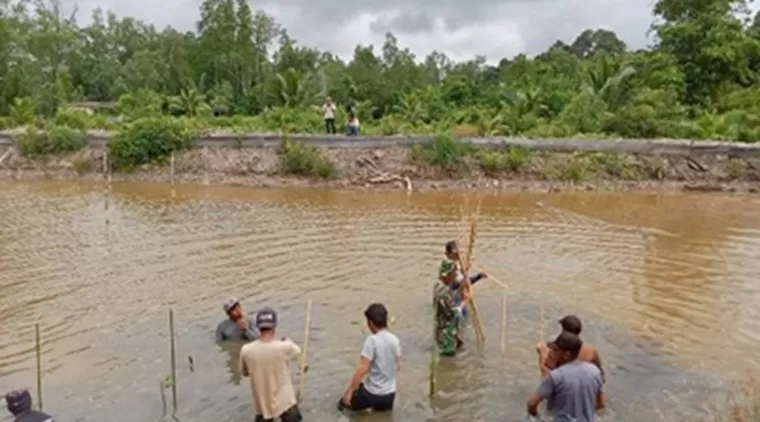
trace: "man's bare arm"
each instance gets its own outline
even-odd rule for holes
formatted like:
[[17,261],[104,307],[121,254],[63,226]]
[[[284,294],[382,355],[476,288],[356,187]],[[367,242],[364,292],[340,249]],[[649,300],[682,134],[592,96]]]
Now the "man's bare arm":
[[596,410],[601,410],[606,408],[606,398],[605,394],[601,391],[597,393],[596,400]]
[[543,400],[543,397],[538,393],[533,393],[529,398],[527,404],[527,410],[528,414],[535,417],[538,416],[538,408],[540,404]]
[[594,355],[592,359],[592,363],[597,366],[600,371],[603,383],[606,383],[606,379],[600,356],[597,350],[594,350]]

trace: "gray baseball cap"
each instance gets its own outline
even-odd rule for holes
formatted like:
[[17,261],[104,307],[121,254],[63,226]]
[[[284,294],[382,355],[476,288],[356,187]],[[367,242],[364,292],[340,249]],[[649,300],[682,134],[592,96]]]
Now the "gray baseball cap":
[[277,314],[271,307],[267,307],[257,312],[255,319],[255,323],[257,328],[262,329],[271,329],[276,327],[277,323]]
[[229,313],[233,308],[239,304],[239,300],[235,298],[230,298],[223,303],[223,309],[225,313]]

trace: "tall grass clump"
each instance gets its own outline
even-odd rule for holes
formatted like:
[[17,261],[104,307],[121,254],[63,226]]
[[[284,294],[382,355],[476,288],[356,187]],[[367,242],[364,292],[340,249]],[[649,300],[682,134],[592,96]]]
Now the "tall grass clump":
[[520,147],[513,147],[506,151],[500,151],[480,150],[476,155],[479,164],[482,170],[488,173],[519,172],[529,162],[530,156],[528,149]]
[[168,160],[172,153],[182,151],[192,147],[197,136],[196,131],[180,120],[159,117],[140,118],[129,124],[109,142],[108,147],[112,165],[115,170],[131,170],[140,165],[157,163],[162,164]]
[[320,178],[325,179],[332,179],[338,177],[338,171],[334,164],[322,155],[316,148],[305,145],[299,142],[292,142],[288,139],[284,137],[282,145],[282,153],[280,156],[280,165],[283,172],[288,174]]
[[34,157],[69,153],[77,151],[83,148],[86,144],[86,136],[83,132],[64,126],[50,126],[41,130],[34,127],[28,127],[26,131],[16,136],[15,143],[21,154],[30,157]]
[[453,171],[461,169],[465,164],[465,158],[474,151],[471,146],[447,134],[435,136],[433,142],[423,145],[415,145],[412,150],[412,159],[425,164],[442,168],[446,170]]

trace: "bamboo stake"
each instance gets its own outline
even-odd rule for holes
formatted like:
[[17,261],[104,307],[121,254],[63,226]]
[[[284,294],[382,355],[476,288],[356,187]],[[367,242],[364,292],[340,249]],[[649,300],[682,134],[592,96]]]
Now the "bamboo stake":
[[501,334],[501,347],[502,355],[506,355],[506,338],[507,316],[507,291],[505,288],[503,292],[502,309]]
[[110,163],[108,157],[108,151],[106,150],[103,156],[103,169],[105,185],[104,187],[105,199],[105,218],[106,224],[111,223],[108,216],[110,199],[111,188],[111,184]]
[[310,333],[311,319],[312,301],[308,300],[307,304],[306,319],[304,337],[303,350],[301,358],[300,369],[301,373],[299,382],[300,382],[297,398],[297,402],[301,402],[303,400],[307,370],[308,372],[307,364],[308,342]]
[[42,411],[43,409],[42,378],[41,363],[41,336],[40,327],[39,323],[35,324],[36,352],[36,370],[37,392],[37,398],[39,410]]
[[174,318],[173,309],[169,309],[169,314],[170,343],[171,363],[171,386],[172,394],[173,414],[176,414],[178,406],[177,401],[177,390],[176,386],[177,382],[176,371],[176,360],[175,337],[175,333]]
[[479,343],[483,343],[485,341],[485,337],[481,321],[478,310],[468,277],[468,273],[471,268],[473,257],[474,246],[477,235],[477,223],[482,203],[482,196],[479,200],[475,213],[472,218],[471,222],[468,249],[466,259],[466,265],[462,266],[465,279],[462,286],[467,289],[471,297],[470,302],[470,308],[472,309],[473,321],[477,339]]
[[436,384],[436,367],[438,355],[437,336],[438,338],[437,313],[438,305],[435,299],[435,288],[433,294],[434,299],[433,304],[433,344],[430,363],[429,364],[429,398],[433,398],[435,396]]
[[176,197],[175,178],[175,154],[176,153],[172,152],[170,160],[170,169],[171,191],[171,198],[173,202]]

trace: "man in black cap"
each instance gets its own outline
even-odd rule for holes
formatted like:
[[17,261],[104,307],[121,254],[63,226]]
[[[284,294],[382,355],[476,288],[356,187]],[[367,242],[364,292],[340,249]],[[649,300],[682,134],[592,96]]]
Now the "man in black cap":
[[564,330],[555,340],[546,345],[555,353],[557,365],[541,382],[536,393],[531,396],[527,403],[527,411],[531,416],[538,417],[538,407],[543,400],[547,400],[552,410],[555,422],[573,421],[578,422],[595,422],[595,411],[604,408],[605,402],[601,373],[595,365],[577,359],[583,344],[577,335]]
[[301,349],[290,339],[275,340],[275,331],[277,324],[277,314],[272,308],[264,308],[257,313],[255,323],[260,333],[259,339],[247,344],[242,347],[240,355],[240,366],[243,376],[249,377],[252,395],[255,406],[255,422],[273,422],[276,418],[283,422],[299,422],[303,420],[297,405],[297,401],[292,383],[288,366],[290,360],[300,355]]
[[[549,373],[553,369],[557,367],[554,354],[545,342],[539,342],[537,346],[537,352],[539,356],[539,365],[542,377]],[[601,373],[603,381],[606,381],[605,374],[598,351],[592,345],[584,343],[578,356],[578,360],[591,363],[597,366]],[[579,336],[582,330],[582,324],[580,319],[574,315],[567,315],[559,321],[563,332],[569,332]]]
[[15,418],[13,422],[54,422],[52,416],[39,411],[32,410],[32,398],[28,390],[21,389],[9,392],[5,397],[8,410]]
[[257,339],[259,335],[258,331],[256,330],[253,317],[245,314],[238,299],[232,298],[225,301],[222,307],[228,318],[220,322],[216,331],[216,337],[217,341],[252,341]]

